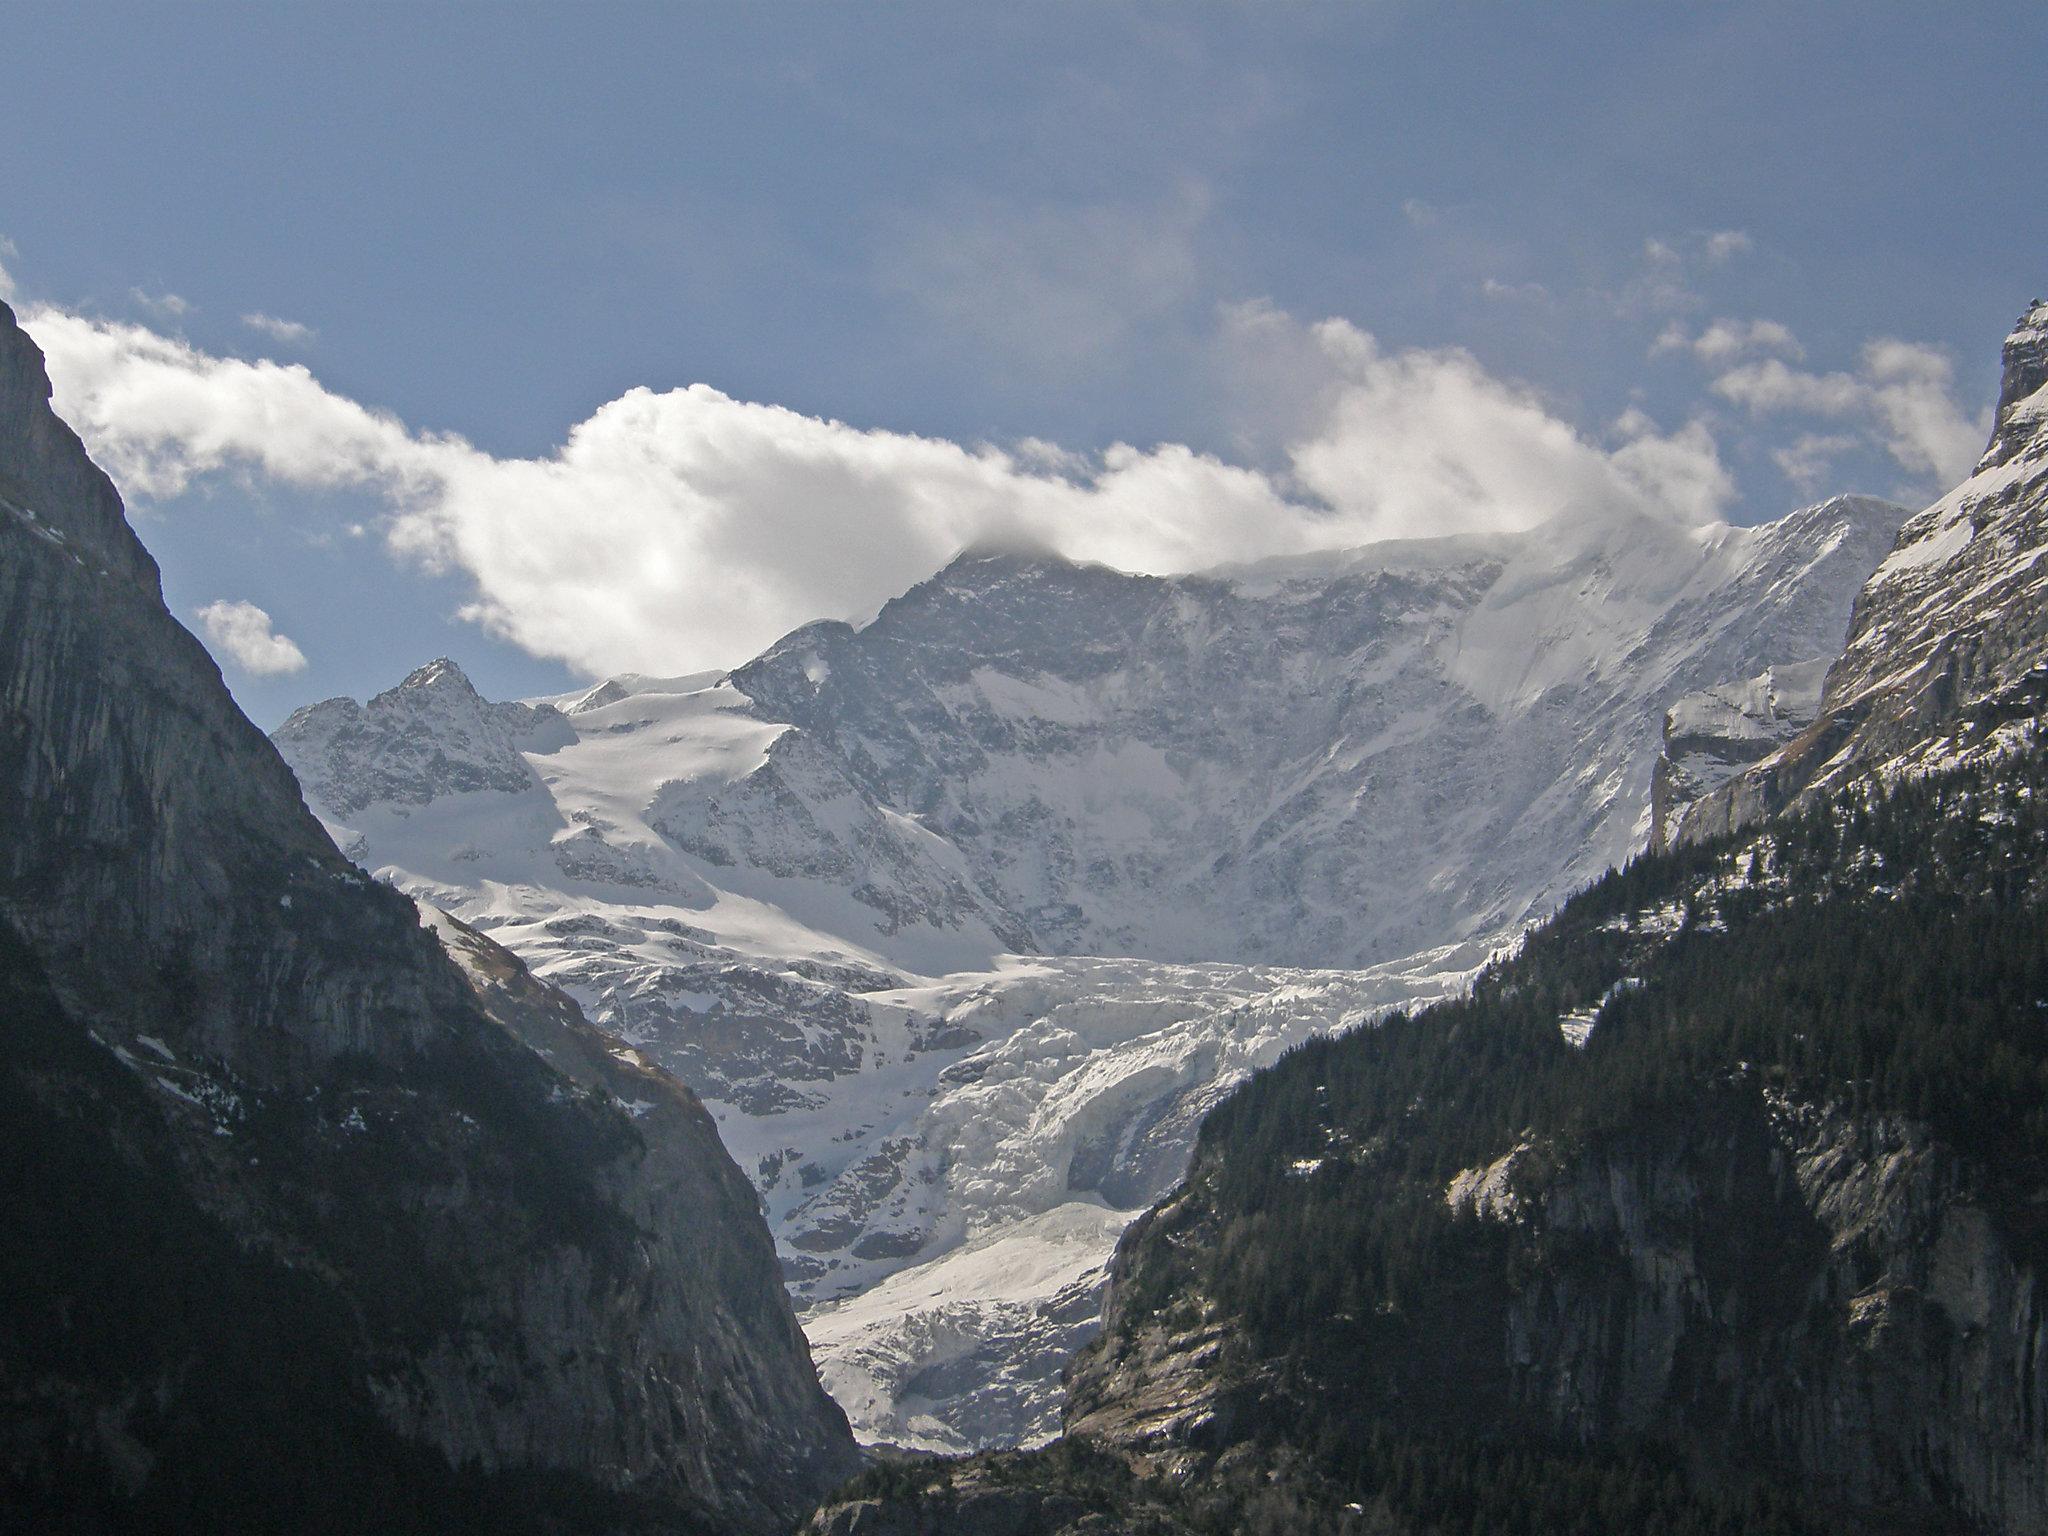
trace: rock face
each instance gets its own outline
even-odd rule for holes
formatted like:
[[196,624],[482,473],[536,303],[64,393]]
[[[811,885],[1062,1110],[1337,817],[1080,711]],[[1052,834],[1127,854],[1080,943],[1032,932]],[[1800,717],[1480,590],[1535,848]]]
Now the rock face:
[[[52,413],[40,356],[3,305],[0,312],[0,919],[11,995],[7,1100],[15,1145],[72,1145],[96,1200],[182,1213],[159,1252],[95,1238],[99,1214],[31,1184],[9,1194],[9,1229],[43,1233],[39,1270],[71,1277],[8,1308],[4,1357],[38,1362],[28,1375],[2,1370],[9,1486],[60,1511],[122,1491],[112,1522],[172,1520],[180,1500],[224,1499],[263,1524],[298,1524],[296,1479],[319,1463],[341,1508],[402,1527],[469,1478],[457,1525],[481,1518],[482,1489],[525,1478],[731,1529],[775,1528],[850,1466],[845,1420],[820,1391],[749,1186],[720,1147],[712,1120],[686,1088],[614,1051],[560,994],[538,987],[509,955],[446,925],[459,968],[410,902],[339,858],[272,746],[237,712],[204,650],[163,609],[154,566],[126,526],[114,489]],[[187,1296],[117,1349],[104,1313],[80,1325],[70,1295],[128,1289],[137,1299]],[[476,754],[503,768],[505,743],[544,740],[551,720],[483,712]],[[233,1287],[282,1290],[291,1311],[230,1316],[219,1297]],[[217,1416],[235,1411],[276,1438],[271,1459],[244,1454]],[[514,1529],[537,1516],[538,1499],[498,1510]],[[308,1324],[296,1345],[282,1316]]]
[[1752,530],[1577,522],[1525,537],[1421,542],[1169,581],[1016,554],[969,553],[859,627],[812,625],[727,677],[613,679],[584,694],[528,705],[484,704],[450,663],[437,662],[366,704],[334,700],[296,713],[276,738],[336,841],[375,875],[485,931],[580,1000],[593,1019],[697,1088],[760,1190],[829,1381],[867,1438],[950,1449],[1043,1438],[1055,1429],[1058,1366],[1079,1336],[1118,1221],[1178,1179],[1200,1117],[1238,1078],[1317,1030],[1339,1029],[1457,987],[1515,927],[1641,845],[1660,716],[1685,693],[1839,647],[1852,595],[1889,545],[1902,509],[1838,499]]
[[2035,302],[2005,343],[2003,381],[1991,441],[1971,478],[1905,524],[1895,547],[1858,599],[1848,644],[1827,676],[1819,717],[1812,727],[1685,811],[1675,834],[1682,839],[1710,837],[1821,793],[1873,768],[1907,772],[1983,750],[1998,750],[2014,722],[2034,717],[2048,697],[2048,451],[2048,303]]
[[1832,658],[1819,659],[1770,669],[1744,682],[1726,684],[1684,696],[1664,715],[1663,749],[1652,773],[1650,847],[1668,847],[1677,824],[1692,805],[1809,727],[1819,714],[1821,689]]
[[[2031,806],[2048,776],[2048,742],[2037,731],[2004,758],[1978,760],[1886,797],[1842,798],[1734,844],[1647,861],[1579,898],[1461,1003],[1297,1056],[1254,1082],[1209,1121],[1187,1186],[1135,1225],[1116,1258],[1105,1338],[1076,1368],[1067,1431],[1195,1482],[1233,1450],[1360,1444],[1374,1434],[1609,1459],[1675,1446],[1710,1479],[1763,1477],[1846,1509],[1851,1528],[2048,1530],[2048,1331],[2041,1314],[2041,1152],[2026,1094],[2008,1099],[1999,1052],[2038,1068],[2038,931],[2047,898],[2048,817]],[[1579,1016],[1594,1022],[1584,1045],[1559,1036]]]

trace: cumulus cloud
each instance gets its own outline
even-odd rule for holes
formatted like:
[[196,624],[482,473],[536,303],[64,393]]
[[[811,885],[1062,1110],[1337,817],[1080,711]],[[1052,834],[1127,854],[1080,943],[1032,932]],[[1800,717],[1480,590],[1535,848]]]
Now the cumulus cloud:
[[1470,354],[1459,349],[1386,351],[1368,334],[1341,320],[1326,320],[1311,329],[1331,368],[1331,382],[1312,429],[1290,449],[1294,483],[1337,514],[1349,544],[1403,536],[1528,529],[1566,510],[1701,520],[1717,516],[1733,492],[1706,428],[1695,426],[1665,438],[1645,418],[1631,422],[1620,447],[1609,451],[1589,442],[1531,391],[1491,375]]
[[16,257],[17,249],[11,240],[0,235],[0,302],[13,302],[17,292],[16,282],[7,268],[6,262]]
[[1710,365],[1728,364],[1749,355],[1774,354],[1800,360],[1805,352],[1790,329],[1778,321],[1763,319],[1743,321],[1723,318],[1713,321],[1695,337],[1683,325],[1675,322],[1664,327],[1650,348],[1652,356],[1673,352],[1689,352]]
[[1793,368],[1780,358],[1767,358],[1728,369],[1712,381],[1714,392],[1756,414],[1797,413],[1857,423],[1905,470],[1948,485],[1970,473],[1989,431],[1989,413],[1968,414],[1954,397],[1954,366],[1935,348],[1883,337],[1865,344],[1858,371],[1818,373]]
[[597,409],[546,458],[498,459],[455,437],[422,432],[327,389],[303,366],[216,356],[142,327],[41,308],[27,322],[48,356],[59,408],[127,492],[162,499],[224,471],[291,486],[366,489],[385,501],[384,537],[398,558],[475,583],[465,615],[535,654],[562,659],[583,672],[676,672],[741,660],[801,622],[870,611],[971,543],[1009,539],[1132,570],[1164,573],[1385,539],[1528,528],[1564,511],[1701,520],[1718,516],[1733,493],[1710,434],[1697,422],[1669,435],[1635,419],[1604,445],[1585,438],[1532,391],[1494,376],[1463,350],[1390,350],[1343,320],[1304,325],[1269,305],[1246,305],[1227,318],[1233,345],[1293,378],[1289,422],[1272,466],[1257,470],[1174,444],[1079,455],[1036,441],[1008,450],[870,429],[732,398],[704,384],[663,392],[637,388]]
[[1607,297],[1616,315],[1629,319],[1675,314],[1697,309],[1704,302],[1688,281],[1685,257],[1672,242],[1653,237],[1644,241],[1637,274],[1618,291]]
[[246,671],[265,677],[303,671],[308,661],[293,640],[276,632],[268,612],[247,601],[217,600],[195,610],[212,648]]
[[243,325],[282,344],[301,345],[313,339],[315,333],[311,327],[301,323],[276,317],[260,312],[249,312],[240,317]]

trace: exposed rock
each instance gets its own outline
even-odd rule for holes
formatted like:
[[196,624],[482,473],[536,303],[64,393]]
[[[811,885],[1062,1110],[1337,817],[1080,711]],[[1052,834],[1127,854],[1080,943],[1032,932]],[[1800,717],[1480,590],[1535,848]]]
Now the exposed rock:
[[[549,1471],[751,1530],[787,1521],[852,1462],[843,1418],[819,1389],[749,1185],[720,1147],[711,1118],[688,1091],[660,1073],[617,1058],[562,995],[537,989],[512,957],[444,924],[472,979],[448,959],[409,901],[345,862],[304,806],[290,770],[232,703],[205,651],[162,608],[154,566],[125,525],[114,489],[52,413],[40,357],[3,305],[0,309],[0,766],[0,927],[21,945],[10,983],[49,990],[37,1044],[77,1087],[70,1100],[21,1077],[38,1125],[101,1149],[113,1191],[161,1180],[161,1200],[190,1202],[196,1255],[216,1228],[239,1258],[211,1260],[239,1275],[301,1276],[309,1316],[342,1318],[332,1373],[306,1384],[295,1411],[314,1417],[368,1395],[386,1428],[476,1474]],[[180,1428],[236,1370],[272,1383],[298,1367],[264,1345],[202,1335],[172,1359],[58,1355],[33,1386],[10,1380],[10,1475],[35,1484],[117,1478],[149,1497],[157,1465],[204,1469],[254,1498],[264,1472],[230,1473],[235,1447],[180,1441]],[[544,712],[495,713],[448,673],[415,676],[415,692],[457,697],[488,780],[515,761],[502,748],[556,727]],[[142,1293],[181,1283],[177,1251],[103,1254]],[[50,1266],[73,1261],[90,1222],[47,1212]],[[11,1326],[63,1331],[58,1319],[14,1317]]]
[[2003,384],[1991,442],[1972,476],[1903,526],[1896,545],[1858,599],[1846,648],[1827,674],[1819,717],[1811,727],[1687,809],[1677,824],[1677,841],[1699,840],[1750,824],[1785,806],[1806,803],[1860,774],[1921,771],[2008,744],[2017,725],[2039,714],[2048,696],[2048,466],[2048,305],[2037,300],[2005,343]]
[[1663,748],[1652,774],[1650,848],[1668,847],[1674,827],[1693,804],[1808,728],[1819,713],[1821,688],[1832,658],[1819,659],[1772,668],[1745,682],[1724,684],[1682,697],[1664,716]]

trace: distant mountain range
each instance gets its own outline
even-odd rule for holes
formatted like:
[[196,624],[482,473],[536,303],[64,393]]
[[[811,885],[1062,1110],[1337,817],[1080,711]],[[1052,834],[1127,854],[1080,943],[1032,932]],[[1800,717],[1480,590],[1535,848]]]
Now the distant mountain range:
[[1236,1081],[1298,1041],[1455,988],[1523,926],[1647,841],[1666,710],[1730,679],[1815,673],[1840,646],[1854,596],[1890,547],[1905,508],[1842,497],[1752,529],[1571,518],[1527,535],[1409,542],[1167,580],[1016,553],[970,552],[860,626],[810,625],[732,673],[683,679],[618,678],[556,700],[490,704],[444,659],[366,703],[335,699],[298,711],[274,737],[339,846],[378,877],[484,931],[577,998],[593,1019],[703,1093],[762,1195],[829,1383],[869,1439],[959,1449],[1051,1434],[1061,1361],[1094,1329],[1095,1294],[1117,1231],[1180,1178],[1200,1117]]

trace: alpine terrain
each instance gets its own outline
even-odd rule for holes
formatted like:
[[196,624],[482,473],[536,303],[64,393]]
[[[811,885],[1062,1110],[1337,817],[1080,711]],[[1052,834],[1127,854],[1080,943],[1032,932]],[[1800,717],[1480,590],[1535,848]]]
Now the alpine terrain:
[[1469,995],[1300,1048],[1244,1084],[1203,1122],[1186,1181],[1129,1229],[1113,1262],[1105,1332],[1073,1368],[1062,1440],[1053,1450],[877,1469],[813,1518],[814,1532],[1084,1531],[1751,1532],[2048,1531],[2048,1327],[2040,1304],[2048,1178],[2048,734],[2041,725],[2048,614],[2039,572],[2048,495],[2048,305],[2035,304],[2010,339],[1993,441],[1973,477],[1907,525],[1856,601],[1853,627],[1803,728],[1783,720],[1771,681],[1713,689],[1672,715],[1668,773],[1700,788],[1671,804],[1669,845],[1596,882],[1479,975]]
[[[1890,547],[1905,509],[1844,497],[1751,529],[1572,514],[1533,534],[1409,542],[1163,580],[1015,550],[972,550],[859,625],[812,624],[728,675],[614,678],[574,697],[494,704],[442,659],[367,702],[333,699],[295,713],[274,736],[337,845],[370,873],[505,945],[628,1045],[697,1089],[760,1193],[826,1380],[866,1440],[946,1450],[1043,1440],[1055,1432],[1064,1362],[1096,1330],[1104,1266],[1123,1226],[1181,1179],[1200,1119],[1240,1080],[1296,1044],[1459,989],[1527,924],[1646,843],[1669,709],[1751,678],[1772,732],[1805,726],[1818,702],[1808,680],[1839,650],[1853,598]],[[1691,770],[1705,793],[1762,751]]]
[[0,1210],[8,1235],[0,1343],[5,1524],[68,1530],[779,1530],[854,1466],[845,1418],[821,1390],[753,1196],[693,1093],[589,1026],[573,1004],[496,945],[374,882],[334,850],[270,743],[235,708],[206,652],[163,608],[156,567],[129,529],[113,487],[53,413],[41,355],[0,304],[0,926],[0,1119],[9,1149]]

